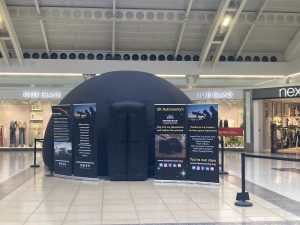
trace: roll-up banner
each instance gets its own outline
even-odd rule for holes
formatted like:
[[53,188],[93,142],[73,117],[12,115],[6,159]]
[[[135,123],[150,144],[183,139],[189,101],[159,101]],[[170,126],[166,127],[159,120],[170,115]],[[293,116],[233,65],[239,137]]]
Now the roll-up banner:
[[73,159],[72,142],[71,127],[70,123],[71,117],[71,105],[59,105],[57,106],[52,106],[53,125],[54,155],[54,174],[66,175],[68,176],[72,175]]
[[218,148],[218,104],[194,104],[192,105],[187,105],[188,127],[188,172],[187,179],[192,181],[196,181],[218,183],[219,181],[219,171]]
[[88,104],[73,104],[74,120],[73,140],[74,156],[74,176],[84,177],[97,178],[98,176],[98,172],[97,157],[98,159],[96,141],[97,136],[96,127],[96,103],[90,103]]
[[156,160],[155,179],[162,180],[182,180],[186,179],[186,133],[187,129],[186,114],[186,105],[155,105],[155,156]]

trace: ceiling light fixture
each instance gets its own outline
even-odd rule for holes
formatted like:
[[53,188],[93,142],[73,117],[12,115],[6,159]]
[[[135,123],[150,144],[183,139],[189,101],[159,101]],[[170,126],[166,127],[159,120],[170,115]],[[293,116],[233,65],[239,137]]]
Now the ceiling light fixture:
[[269,80],[258,83],[254,84],[254,86],[257,86],[268,83],[275,81],[277,81],[277,79],[271,79],[273,80]]
[[185,75],[173,75],[169,74],[171,75],[167,74],[156,74],[156,76],[164,78],[184,78],[187,76]]
[[300,72],[292,74],[290,74],[285,77],[289,78],[292,78],[296,77],[300,75]]
[[80,76],[84,75],[80,73],[26,73],[18,72],[20,73],[16,72],[0,72],[0,75],[5,76]]
[[211,79],[220,78],[224,78],[241,79],[263,79],[276,78],[280,79],[281,78],[285,78],[285,76],[283,75],[199,75],[200,78]]
[[0,28],[1,30],[4,26],[4,22],[2,17],[0,15]]
[[223,20],[222,25],[222,26],[227,27],[228,27],[232,19],[233,18],[229,15],[226,15]]

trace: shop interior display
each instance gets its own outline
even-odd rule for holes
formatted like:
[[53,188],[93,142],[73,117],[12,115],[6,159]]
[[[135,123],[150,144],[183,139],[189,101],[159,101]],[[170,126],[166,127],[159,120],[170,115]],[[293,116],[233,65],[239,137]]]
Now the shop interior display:
[[[24,148],[33,147],[35,138],[43,138],[44,132],[44,128],[48,121],[51,115],[51,104],[57,104],[57,101],[43,101],[21,100],[2,100],[0,103],[0,147],[5,148]],[[41,145],[37,146],[41,148]]]
[[29,143],[30,147],[32,147],[34,142],[34,139],[37,138],[43,138],[43,110],[40,104],[36,104],[31,106],[29,117],[30,115],[30,123],[29,127],[30,137]]
[[[227,99],[225,100],[201,100],[193,101],[193,103],[211,103],[218,104],[219,110],[219,122],[218,127],[231,128],[238,127],[242,128],[244,127],[243,120],[243,100],[233,100]],[[224,146],[225,148],[236,149],[240,149],[244,148],[244,137],[240,136],[242,137],[224,137]]]
[[[146,109],[146,123],[148,140],[147,144],[148,148],[148,157],[147,176],[154,176],[155,161],[154,108],[154,104],[190,104],[191,100],[178,88],[167,81],[155,75],[143,72],[131,71],[117,71],[110,72],[91,78],[74,88],[60,103],[61,104],[96,103],[97,113],[96,117],[97,125],[97,138],[98,176],[108,176],[108,144],[109,112],[110,105],[121,102],[128,101],[144,104]],[[51,122],[49,122],[44,136],[43,155],[44,162],[49,169],[53,170],[53,127]]]
[[[284,101],[265,100],[264,105],[264,111],[266,120],[264,129],[268,133],[270,133],[271,145],[271,150],[274,151],[281,149],[296,148],[300,147],[300,103]],[[264,148],[268,148],[266,145]]]

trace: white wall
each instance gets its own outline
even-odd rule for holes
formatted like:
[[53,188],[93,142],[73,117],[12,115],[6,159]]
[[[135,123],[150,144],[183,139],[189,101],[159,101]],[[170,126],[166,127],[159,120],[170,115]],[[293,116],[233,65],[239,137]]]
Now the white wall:
[[264,121],[263,100],[256,100],[254,101],[253,102],[253,128],[254,148],[254,152],[263,152],[263,139],[264,133],[263,129]]

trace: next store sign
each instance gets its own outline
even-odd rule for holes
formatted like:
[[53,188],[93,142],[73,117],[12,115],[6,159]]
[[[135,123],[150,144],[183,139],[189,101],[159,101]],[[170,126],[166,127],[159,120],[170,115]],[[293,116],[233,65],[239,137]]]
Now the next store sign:
[[300,97],[300,87],[291,87],[287,88],[280,88],[279,91],[279,97],[282,98],[287,98]]
[[258,89],[254,89],[252,92],[252,98],[255,99],[265,99],[284,98],[295,98],[299,97],[300,99],[300,87],[298,86],[294,86],[292,87],[284,87],[272,88]]

